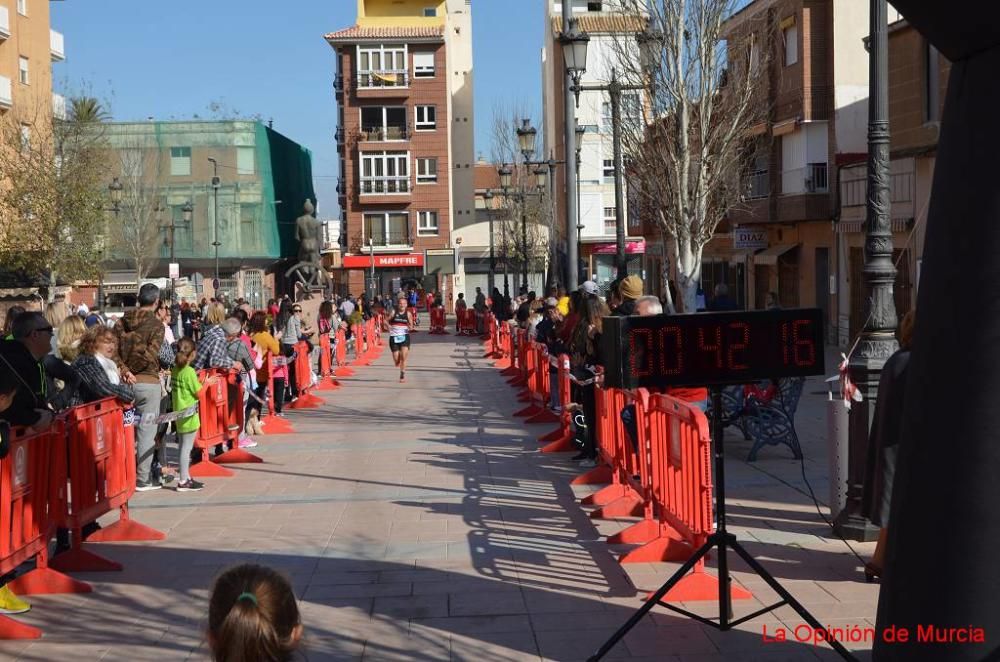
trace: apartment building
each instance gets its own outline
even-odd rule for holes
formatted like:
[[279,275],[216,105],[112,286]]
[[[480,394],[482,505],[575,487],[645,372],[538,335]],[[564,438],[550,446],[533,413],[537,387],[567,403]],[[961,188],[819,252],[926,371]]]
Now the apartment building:
[[[286,269],[297,261],[298,244],[294,235],[296,218],[302,215],[305,199],[315,200],[310,151],[258,121],[152,121],[105,124],[106,136],[114,151],[113,174],[125,187],[120,213],[108,213],[109,237],[121,231],[114,224],[134,222],[150,223],[154,247],[148,256],[148,278],[167,278],[171,254],[180,267],[179,296],[191,299],[218,294],[233,299],[241,296],[260,308],[270,296],[292,291],[292,284],[283,276]],[[135,295],[138,283],[130,254],[110,241],[103,288],[111,307]],[[77,302],[96,303],[96,287],[85,291]],[[218,292],[212,285],[217,274],[219,278]],[[190,222],[184,218],[190,204]]]
[[[579,219],[567,219],[565,178],[558,175],[554,182],[556,263],[565,265],[567,224],[581,225],[579,253],[583,275],[594,280],[605,289],[616,276],[616,225],[615,180],[610,99],[606,91],[581,91],[579,106],[576,110],[576,123],[585,130],[579,142]],[[582,85],[606,85],[622,51],[621,43],[645,29],[644,17],[615,12],[615,2],[587,0],[571,0],[573,16],[578,20],[578,28],[590,35],[586,71],[581,79]],[[559,39],[563,29],[561,0],[545,0],[546,5],[542,69],[545,156],[566,161],[568,167],[576,167],[577,154],[565,154],[564,118],[565,106],[565,64]],[[642,235],[639,215],[628,208],[628,191],[623,196],[625,204],[627,262],[629,273],[643,274],[643,257],[648,247]],[[637,113],[647,101],[639,90],[623,93],[622,113]],[[633,49],[638,58],[639,48]]]
[[[340,158],[339,204],[342,210],[342,273],[335,275],[344,290],[358,295],[369,286],[385,294],[408,283],[418,283],[429,289],[441,289],[450,303],[461,284],[462,272],[457,273],[453,227],[474,220],[473,181],[473,80],[471,2],[467,0],[358,0],[357,25],[325,35],[326,40],[337,52],[338,70],[334,84],[340,120],[336,137]],[[375,283],[368,282],[374,268]]]
[[[727,22],[727,34],[731,57],[748,57],[767,64],[769,119],[754,129],[758,150],[749,160],[745,174],[745,203],[731,214],[728,264],[708,269],[715,279],[743,292],[749,308],[764,308],[768,292],[776,292],[782,307],[819,307],[826,312],[830,338],[834,338],[837,261],[834,222],[836,216],[837,164],[866,159],[868,59],[863,42],[869,30],[867,4],[846,0],[754,0]],[[735,241],[748,228],[764,240],[748,251]]]
[[53,92],[52,64],[65,60],[64,36],[50,27],[50,0],[0,0],[0,116],[12,113],[21,124],[25,137],[29,139],[32,131],[46,130],[53,116],[65,118],[66,100]]
[[[936,156],[936,152],[950,65],[906,20],[897,20],[889,25],[890,191],[894,262],[897,267],[894,295],[897,312],[901,317],[915,305],[920,276],[925,230]],[[837,299],[838,339],[841,346],[848,346],[864,326],[864,291],[863,280],[867,171],[866,159],[862,158],[849,162],[845,159],[841,164],[839,174],[840,196],[837,233],[838,292]]]

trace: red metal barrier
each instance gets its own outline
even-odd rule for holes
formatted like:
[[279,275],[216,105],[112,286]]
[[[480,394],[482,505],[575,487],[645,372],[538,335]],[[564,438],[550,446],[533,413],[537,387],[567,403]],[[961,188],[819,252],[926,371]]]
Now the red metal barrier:
[[[35,558],[36,567],[9,583],[10,589],[19,595],[91,592],[90,584],[75,580],[49,567],[47,545],[52,536],[66,501],[66,454],[63,424],[58,421],[47,431],[31,433],[17,427],[11,431],[9,455],[0,462],[0,575],[12,572],[25,562]],[[0,639],[36,639],[42,636],[41,630],[0,614]]]
[[477,335],[477,326],[476,313],[472,308],[467,308],[459,314],[456,321],[457,331],[459,335]]
[[66,415],[65,424],[68,458],[69,497],[59,515],[60,525],[71,531],[72,549],[53,558],[50,566],[63,572],[116,571],[123,569],[121,565],[82,548],[82,528],[112,510],[119,509],[119,521],[89,535],[88,542],[119,542],[163,540],[166,534],[129,519],[128,502],[135,492],[136,464],[133,428],[124,426],[122,406],[112,397],[70,409]]
[[365,326],[361,322],[352,326],[352,332],[354,339],[354,358],[353,365],[362,367],[370,365],[370,361],[366,349],[366,345]]
[[322,333],[319,339],[320,349],[319,370],[320,368],[319,382],[315,390],[322,391],[330,391],[339,389],[342,385],[333,377],[332,364],[333,357],[329,333]]
[[495,342],[496,348],[494,355],[497,360],[493,363],[494,367],[500,369],[503,374],[512,367],[512,355],[510,326],[503,322],[497,322],[495,328]]
[[446,329],[446,320],[445,309],[442,307],[438,307],[430,309],[430,326],[429,333],[436,335],[450,335]]
[[636,457],[625,433],[620,412],[635,396],[619,389],[606,388],[599,385],[595,387],[596,415],[595,431],[599,466],[578,478],[582,483],[593,484],[607,481],[609,471],[611,484],[583,500],[584,505],[600,506],[589,515],[594,519],[634,516],[642,516],[649,501],[645,494],[644,481],[635,477],[641,474]]
[[333,374],[337,377],[347,377],[352,376],[356,373],[347,365],[347,345],[346,330],[342,327],[337,330],[337,343],[336,348],[337,366]]
[[248,386],[248,380],[237,368],[227,371],[219,370],[219,378],[224,380],[226,391],[225,434],[229,450],[215,457],[214,461],[219,464],[263,463],[263,459],[238,447],[238,441],[245,428],[245,407],[243,397],[243,389]]
[[233,472],[215,463],[209,450],[221,444],[225,444],[227,439],[225,424],[227,419],[228,393],[224,371],[220,370],[199,371],[199,378],[204,384],[198,394],[200,428],[195,436],[194,447],[201,451],[201,462],[191,465],[191,477],[231,477]]
[[573,442],[572,415],[568,410],[571,400],[570,360],[568,355],[563,354],[557,358],[557,379],[559,383],[559,401],[561,409],[560,418],[560,427],[552,432],[539,438],[539,442],[546,442],[546,446],[542,447],[541,453],[563,452],[574,450]]
[[308,345],[304,340],[295,344],[295,363],[296,383],[298,398],[287,406],[291,409],[307,409],[316,408],[324,404],[324,400],[308,392],[313,388],[312,381],[312,370]]
[[268,363],[268,385],[267,389],[268,409],[268,414],[262,417],[262,421],[265,425],[264,434],[284,434],[293,433],[294,429],[292,425],[286,418],[277,416],[274,403],[276,397],[284,398],[284,393],[276,394],[274,387],[274,376],[277,360],[285,361],[285,356],[276,357],[269,352],[265,359]]

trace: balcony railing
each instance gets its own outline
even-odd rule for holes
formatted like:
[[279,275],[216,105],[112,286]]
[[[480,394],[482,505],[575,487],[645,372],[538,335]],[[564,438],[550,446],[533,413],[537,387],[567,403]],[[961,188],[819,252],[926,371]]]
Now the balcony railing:
[[344,88],[344,80],[342,74],[337,74],[333,82],[333,87],[336,94],[342,93]]
[[757,170],[746,175],[744,185],[745,199],[750,200],[765,198],[769,197],[770,191],[769,170]]
[[50,30],[50,48],[52,61],[61,61],[65,60],[64,35],[54,30]]
[[363,128],[359,133],[359,139],[362,141],[374,142],[375,141],[397,141],[408,140],[410,137],[410,132],[407,126],[390,126],[388,127],[373,127]]
[[347,191],[345,179],[346,178],[340,177],[337,180],[336,190],[339,196],[346,196]]
[[9,10],[4,6],[0,6],[0,41],[6,40],[11,36],[10,25]]
[[390,232],[388,234],[377,232],[370,237],[366,236],[364,239],[364,245],[361,250],[367,249],[369,245],[369,237],[371,240],[371,245],[377,248],[382,248],[390,246],[410,246],[412,243],[408,232]]
[[53,118],[61,120],[66,120],[68,116],[67,105],[67,101],[65,97],[54,92],[52,96],[53,102]]
[[828,193],[828,167],[826,163],[821,164],[810,164],[803,168],[787,170],[782,172],[782,187],[781,192],[786,195],[806,193]]
[[344,144],[345,138],[345,131],[342,126],[338,126],[335,133],[335,138],[338,145]]
[[5,108],[9,108],[13,106],[12,86],[12,82],[10,78],[0,75],[0,107]]
[[410,193],[411,186],[409,176],[401,177],[383,177],[361,178],[361,182],[360,195],[401,195]]
[[383,70],[381,71],[358,71],[355,80],[356,89],[406,88],[409,85],[409,73],[405,70]]

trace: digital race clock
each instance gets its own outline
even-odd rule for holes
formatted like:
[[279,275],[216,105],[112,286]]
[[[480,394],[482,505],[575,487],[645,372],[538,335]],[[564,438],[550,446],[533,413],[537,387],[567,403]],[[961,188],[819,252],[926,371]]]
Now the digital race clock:
[[605,366],[605,385],[618,388],[726,385],[797,376],[819,375],[824,373],[824,339],[822,310],[816,309],[785,310],[603,318],[601,353]]

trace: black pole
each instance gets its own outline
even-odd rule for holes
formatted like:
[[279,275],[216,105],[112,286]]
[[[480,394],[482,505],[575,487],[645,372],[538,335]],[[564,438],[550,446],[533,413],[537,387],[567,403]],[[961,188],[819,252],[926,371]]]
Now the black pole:
[[623,167],[621,125],[621,102],[622,88],[617,76],[617,72],[612,68],[610,83],[608,87],[611,102],[613,141],[613,153],[615,173],[615,194],[616,254],[617,279],[624,279],[627,275],[627,266],[625,254],[625,233],[623,191],[624,187],[623,178]]
[[489,228],[489,263],[488,288],[491,298],[495,287],[496,264],[495,261],[495,248],[493,230],[494,232],[493,218],[492,209],[487,209]]
[[527,198],[526,195],[521,198],[521,227],[523,254],[522,275],[522,287],[526,293],[528,289],[528,266],[529,258],[528,253],[527,230],[527,215],[526,204]]
[[893,244],[890,216],[889,161],[887,1],[871,0],[869,53],[870,65],[869,99],[867,205],[864,281],[866,294],[865,323],[855,351],[850,358],[849,369],[851,377],[863,396],[863,401],[852,406],[849,424],[848,485],[845,507],[837,518],[836,525],[840,535],[859,541],[872,541],[878,537],[878,528],[860,513],[869,433],[874,412],[880,374],[885,362],[899,347],[893,333],[898,323],[893,293],[896,271],[892,260]]

